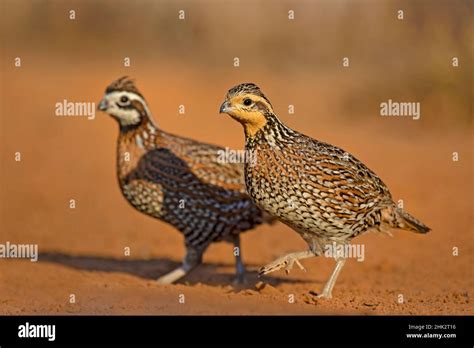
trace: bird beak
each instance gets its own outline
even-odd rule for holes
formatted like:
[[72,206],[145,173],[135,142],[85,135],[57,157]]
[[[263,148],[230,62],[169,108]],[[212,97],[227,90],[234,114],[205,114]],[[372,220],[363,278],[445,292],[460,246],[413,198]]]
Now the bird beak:
[[102,99],[99,104],[98,106],[98,110],[104,111],[108,109],[108,103],[106,99]]
[[228,113],[231,109],[230,105],[229,105],[228,101],[224,101],[220,107],[219,113]]

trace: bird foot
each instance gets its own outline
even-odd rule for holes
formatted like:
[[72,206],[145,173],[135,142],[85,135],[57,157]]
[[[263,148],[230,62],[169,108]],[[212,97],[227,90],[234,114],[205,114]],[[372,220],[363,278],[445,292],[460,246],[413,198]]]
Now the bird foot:
[[316,296],[317,298],[322,299],[330,299],[332,298],[332,294],[330,293],[323,292],[323,293]]
[[330,299],[332,298],[332,294],[326,290],[322,290],[324,291],[320,294],[314,291],[311,291],[308,293],[316,298],[321,299]]
[[278,270],[284,268],[287,274],[289,274],[291,269],[292,269],[294,264],[296,263],[301,270],[306,271],[304,267],[294,255],[290,254],[287,255],[282,257],[264,266],[259,269],[259,277],[261,276]]
[[244,274],[237,274],[233,281],[233,285],[236,287],[243,287],[249,284]]

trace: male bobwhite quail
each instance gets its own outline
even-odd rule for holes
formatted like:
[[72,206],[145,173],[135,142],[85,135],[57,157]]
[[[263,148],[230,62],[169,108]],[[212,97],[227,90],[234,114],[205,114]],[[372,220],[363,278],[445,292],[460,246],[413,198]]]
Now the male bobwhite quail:
[[[323,254],[328,246],[345,246],[356,236],[370,229],[387,232],[390,227],[425,233],[431,229],[395,205],[387,187],[379,177],[353,156],[339,148],[316,140],[289,128],[277,118],[270,102],[255,84],[240,84],[230,89],[220,109],[220,113],[226,113],[243,125],[246,139],[246,152],[253,157],[253,162],[245,164],[245,177],[247,189],[250,196],[261,209],[276,217],[297,231],[309,245],[309,250],[289,254],[259,269],[261,275],[283,268],[289,271],[295,263],[303,269],[298,260]],[[345,255],[336,254],[336,266],[320,297],[330,298],[337,277],[345,262]]]
[[119,132],[117,146],[117,174],[121,191],[130,204],[142,213],[169,223],[185,235],[186,254],[182,266],[158,279],[160,283],[172,283],[185,275],[202,262],[202,254],[211,243],[223,240],[233,242],[235,247],[237,282],[243,281],[245,271],[241,258],[239,234],[273,218],[263,214],[246,194],[242,163],[223,163],[219,158],[220,147],[181,137],[165,132],[155,125],[145,99],[130,79],[123,77],[108,86],[98,108],[112,116],[119,123]]

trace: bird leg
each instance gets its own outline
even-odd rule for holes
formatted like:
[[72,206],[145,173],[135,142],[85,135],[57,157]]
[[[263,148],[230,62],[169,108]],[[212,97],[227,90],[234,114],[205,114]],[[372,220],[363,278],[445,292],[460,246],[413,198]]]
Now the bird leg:
[[246,281],[245,276],[245,267],[242,260],[241,253],[240,241],[240,237],[241,236],[237,235],[233,237],[234,251],[234,253],[236,261],[236,276],[234,282],[235,285],[245,284]]
[[336,260],[336,265],[329,279],[325,285],[322,293],[316,297],[320,298],[324,298],[328,299],[332,298],[332,290],[334,286],[339,274],[343,267],[346,261],[346,259],[345,258],[341,258]]
[[187,252],[182,265],[176,269],[158,278],[157,281],[160,284],[170,284],[174,283],[189,273],[197,266],[202,262],[202,252],[196,250],[188,247]]
[[311,250],[305,250],[307,251],[297,252],[291,253],[279,258],[272,262],[260,268],[259,272],[259,276],[261,276],[273,272],[282,268],[285,268],[286,273],[288,274],[292,268],[295,262],[301,270],[306,271],[302,264],[298,260],[316,256]]

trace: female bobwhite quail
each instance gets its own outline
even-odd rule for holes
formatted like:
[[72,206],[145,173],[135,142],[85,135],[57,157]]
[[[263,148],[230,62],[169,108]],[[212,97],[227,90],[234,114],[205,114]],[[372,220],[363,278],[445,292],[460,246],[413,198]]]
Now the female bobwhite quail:
[[235,248],[237,281],[243,281],[245,271],[241,258],[239,234],[273,218],[263,214],[246,194],[242,163],[223,163],[218,157],[223,148],[166,133],[155,125],[145,100],[132,81],[124,76],[109,85],[98,108],[112,116],[119,123],[119,133],[117,145],[117,172],[121,191],[131,205],[143,213],[171,224],[185,235],[186,254],[182,266],[158,279],[160,283],[172,283],[185,275],[202,262],[202,254],[211,243],[223,240],[234,242]]
[[[246,139],[246,153],[254,159],[245,165],[245,175],[247,191],[256,204],[262,209],[296,230],[309,245],[309,250],[289,254],[261,268],[260,275],[266,274],[284,267],[288,272],[295,263],[303,269],[298,260],[323,254],[328,246],[346,246],[352,238],[370,229],[387,232],[390,227],[399,228],[420,233],[429,232],[429,228],[406,212],[396,206],[388,189],[381,179],[357,159],[340,148],[318,141],[291,129],[285,125],[277,118],[269,101],[256,85],[251,83],[239,85],[229,90],[225,100],[220,109],[220,113],[226,113],[243,125]],[[326,284],[320,297],[330,298],[336,280],[345,262],[345,256],[338,253],[336,257],[336,267]]]

